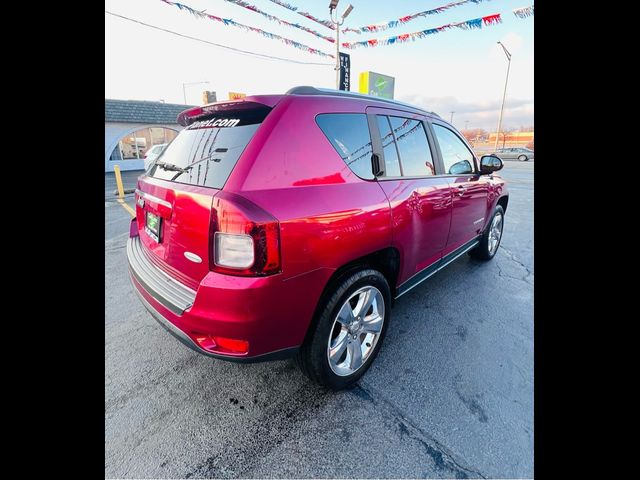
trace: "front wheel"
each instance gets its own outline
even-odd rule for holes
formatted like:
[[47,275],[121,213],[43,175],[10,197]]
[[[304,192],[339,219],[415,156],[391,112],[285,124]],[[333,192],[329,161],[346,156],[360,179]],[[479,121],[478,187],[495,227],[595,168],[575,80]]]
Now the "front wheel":
[[379,351],[389,323],[391,298],[389,285],[381,273],[372,269],[366,269],[346,275],[333,286],[318,310],[317,319],[312,325],[310,335],[300,349],[296,358],[298,364],[303,372],[317,383],[335,390],[346,388],[355,383],[368,369]]
[[497,252],[502,237],[504,222],[504,210],[501,205],[497,205],[492,218],[484,232],[480,238],[480,242],[477,247],[470,251],[470,255],[474,258],[481,260],[491,260]]
[[528,161],[528,157],[525,155],[520,155],[518,158],[519,161]]

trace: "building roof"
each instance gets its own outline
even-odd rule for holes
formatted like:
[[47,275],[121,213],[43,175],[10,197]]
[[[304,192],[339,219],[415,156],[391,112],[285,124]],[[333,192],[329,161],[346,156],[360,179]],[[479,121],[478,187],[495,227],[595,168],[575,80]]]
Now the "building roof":
[[152,124],[177,124],[176,119],[179,113],[189,108],[195,107],[193,105],[173,104],[150,101],[128,100],[105,99],[105,122],[145,123]]

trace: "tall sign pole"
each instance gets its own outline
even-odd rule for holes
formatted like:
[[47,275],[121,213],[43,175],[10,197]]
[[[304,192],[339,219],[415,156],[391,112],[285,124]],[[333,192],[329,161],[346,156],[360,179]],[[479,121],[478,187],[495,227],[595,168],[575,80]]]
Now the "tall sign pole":
[[340,91],[341,81],[341,65],[340,42],[340,28],[343,24],[346,17],[350,14],[354,7],[350,4],[340,18],[336,11],[339,0],[330,0],[329,8],[331,19],[335,27],[336,33],[336,37],[335,41],[336,45],[336,54],[335,56],[336,64],[335,68],[336,72],[336,89]]
[[[494,151],[497,150],[501,128],[502,121],[503,117],[503,113],[506,96],[507,86],[509,75],[510,65],[511,59],[511,55],[504,46],[501,42],[497,42],[503,49],[508,60],[508,66],[506,76],[503,96],[498,125],[495,144],[494,147]],[[504,147],[504,141],[503,144]]]
[[336,23],[336,89],[340,90],[340,74],[341,70],[340,65],[339,36],[341,23]]

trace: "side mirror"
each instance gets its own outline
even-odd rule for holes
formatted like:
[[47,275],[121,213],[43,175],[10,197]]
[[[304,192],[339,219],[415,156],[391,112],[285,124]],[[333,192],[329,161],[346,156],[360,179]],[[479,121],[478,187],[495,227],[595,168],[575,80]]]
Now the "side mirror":
[[503,168],[503,162],[497,155],[492,154],[490,155],[482,155],[480,162],[480,174],[490,174]]

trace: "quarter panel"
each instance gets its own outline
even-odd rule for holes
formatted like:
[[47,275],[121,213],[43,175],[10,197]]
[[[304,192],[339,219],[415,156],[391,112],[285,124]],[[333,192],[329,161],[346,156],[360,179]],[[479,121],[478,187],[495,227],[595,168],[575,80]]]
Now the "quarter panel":
[[288,278],[318,268],[336,269],[353,260],[373,252],[390,246],[392,241],[391,226],[391,215],[387,198],[377,182],[360,181],[339,185],[328,185],[243,192],[243,195],[275,216],[280,221],[282,266],[283,278]]

